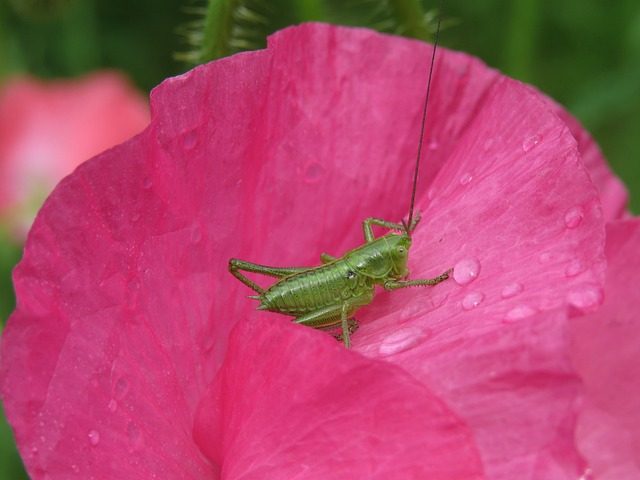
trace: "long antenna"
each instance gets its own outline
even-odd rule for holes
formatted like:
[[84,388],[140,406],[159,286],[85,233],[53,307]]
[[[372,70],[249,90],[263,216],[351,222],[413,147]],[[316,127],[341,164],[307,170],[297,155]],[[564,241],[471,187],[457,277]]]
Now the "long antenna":
[[419,140],[417,155],[414,174],[408,222],[406,226],[407,233],[409,236],[413,228],[414,208],[417,184],[423,144],[424,131],[426,122],[427,109],[435,60],[436,52],[439,38],[440,28],[444,10],[445,0],[442,0],[439,13],[436,33],[434,39],[432,55],[430,65],[425,99],[424,104]]

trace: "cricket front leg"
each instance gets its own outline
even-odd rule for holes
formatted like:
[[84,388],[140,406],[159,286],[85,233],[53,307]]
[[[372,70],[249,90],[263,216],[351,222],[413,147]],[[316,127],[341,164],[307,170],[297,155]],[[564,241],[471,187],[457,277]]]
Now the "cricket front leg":
[[377,218],[370,217],[363,221],[363,230],[366,243],[370,243],[375,240],[372,225],[374,225],[389,229],[390,230],[397,230],[401,231],[404,230],[404,226],[398,223],[390,222]]
[[401,288],[416,286],[422,286],[435,285],[449,278],[449,277],[453,271],[453,267],[442,274],[434,278],[430,279],[402,280],[389,280],[384,283],[384,288],[389,291]]

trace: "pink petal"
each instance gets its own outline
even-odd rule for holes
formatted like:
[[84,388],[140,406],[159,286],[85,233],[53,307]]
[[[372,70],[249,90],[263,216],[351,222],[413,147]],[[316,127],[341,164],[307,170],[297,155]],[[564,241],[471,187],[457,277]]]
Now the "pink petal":
[[203,402],[196,420],[195,440],[214,463],[220,464],[223,478],[272,479],[364,478],[370,479],[407,478],[469,479],[482,478],[482,469],[470,430],[441,401],[402,370],[385,362],[370,360],[347,350],[327,336],[321,336],[304,327],[295,327],[283,331],[278,321],[260,319],[242,322],[232,334],[226,360]]
[[586,385],[588,398],[584,410],[580,416],[577,432],[578,443],[580,450],[588,461],[597,480],[616,480],[637,479],[640,475],[640,371],[638,367],[640,362],[640,298],[637,293],[640,280],[640,218],[635,220],[614,222],[607,226],[606,254],[608,262],[605,303],[596,313],[573,320],[571,327],[573,345],[572,354],[576,367]]

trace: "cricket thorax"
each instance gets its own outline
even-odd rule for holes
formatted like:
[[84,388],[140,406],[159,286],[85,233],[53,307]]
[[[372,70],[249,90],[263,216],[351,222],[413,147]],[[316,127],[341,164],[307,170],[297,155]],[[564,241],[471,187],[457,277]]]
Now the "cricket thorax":
[[357,273],[371,278],[374,283],[380,284],[384,284],[385,280],[394,279],[400,279],[405,277],[407,273],[408,252],[411,245],[411,239],[406,235],[402,234],[390,233],[362,246],[348,252],[343,257],[354,269]]

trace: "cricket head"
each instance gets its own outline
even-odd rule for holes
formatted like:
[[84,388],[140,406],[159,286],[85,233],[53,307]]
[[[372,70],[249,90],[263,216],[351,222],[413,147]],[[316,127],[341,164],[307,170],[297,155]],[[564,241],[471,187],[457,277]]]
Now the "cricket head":
[[404,233],[402,234],[390,234],[385,236],[386,242],[386,253],[391,266],[391,268],[387,275],[394,279],[402,279],[409,276],[409,272],[407,268],[409,250],[412,243],[412,241],[408,233]]

